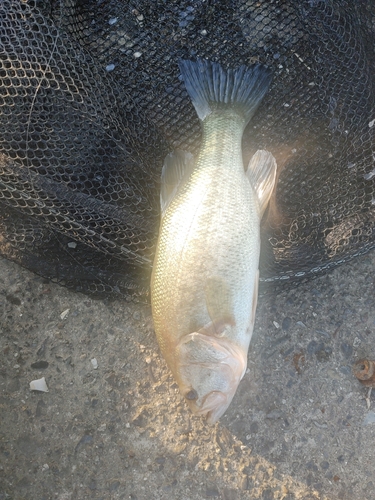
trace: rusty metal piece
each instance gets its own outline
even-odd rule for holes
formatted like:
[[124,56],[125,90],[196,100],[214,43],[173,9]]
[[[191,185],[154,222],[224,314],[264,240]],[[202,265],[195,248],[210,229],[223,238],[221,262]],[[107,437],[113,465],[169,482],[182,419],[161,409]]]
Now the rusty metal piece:
[[354,364],[353,369],[353,373],[360,382],[367,387],[375,387],[375,361],[369,360],[364,359],[359,361]]
[[292,362],[294,367],[298,374],[299,376],[302,372],[302,369],[304,365],[305,361],[305,356],[303,350],[300,351],[295,353],[294,353]]

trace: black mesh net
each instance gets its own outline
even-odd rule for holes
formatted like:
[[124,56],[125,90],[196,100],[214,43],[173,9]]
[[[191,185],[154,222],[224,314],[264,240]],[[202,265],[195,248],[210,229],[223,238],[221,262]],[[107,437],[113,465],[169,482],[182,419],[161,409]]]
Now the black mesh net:
[[0,4],[0,253],[40,274],[78,290],[96,294],[133,296],[147,291],[159,223],[159,178],[165,154],[175,148],[196,152],[200,138],[200,125],[178,73],[177,58],[206,58],[232,67],[261,61],[274,70],[271,88],[244,134],[243,147],[245,164],[257,149],[269,149],[277,159],[279,174],[277,188],[262,224],[261,278],[266,282],[285,281],[292,278],[313,276],[375,246],[374,77],[375,5],[373,1],[317,0],[232,0],[49,0],[2,0]]

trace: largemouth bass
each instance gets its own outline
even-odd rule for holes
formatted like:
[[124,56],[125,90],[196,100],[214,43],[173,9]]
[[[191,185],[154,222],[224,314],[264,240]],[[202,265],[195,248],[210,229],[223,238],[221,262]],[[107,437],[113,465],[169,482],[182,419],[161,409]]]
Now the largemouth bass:
[[203,127],[202,143],[196,159],[187,153],[175,152],[168,156],[163,167],[161,183],[161,204],[162,218],[151,282],[152,311],[157,338],[163,355],[193,413],[206,416],[209,423],[215,423],[229,406],[247,366],[247,353],[253,329],[257,299],[259,254],[260,250],[260,221],[274,187],[276,172],[276,161],[269,152],[259,151],[252,157],[246,172],[243,165],[241,141],[244,129],[267,91],[271,78],[270,70],[260,65],[225,70],[218,64],[198,59],[198,62],[180,61],[179,65],[184,82]]

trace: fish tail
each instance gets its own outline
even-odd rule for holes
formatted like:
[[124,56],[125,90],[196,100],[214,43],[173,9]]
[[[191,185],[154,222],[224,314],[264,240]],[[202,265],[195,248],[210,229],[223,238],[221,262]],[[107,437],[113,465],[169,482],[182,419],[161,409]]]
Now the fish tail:
[[232,107],[243,113],[247,124],[255,112],[267,91],[272,78],[271,70],[265,66],[258,64],[248,67],[243,65],[236,69],[225,69],[218,63],[199,59],[195,62],[188,60],[179,60],[179,67],[188,93],[199,117],[202,121],[215,110],[225,107]]

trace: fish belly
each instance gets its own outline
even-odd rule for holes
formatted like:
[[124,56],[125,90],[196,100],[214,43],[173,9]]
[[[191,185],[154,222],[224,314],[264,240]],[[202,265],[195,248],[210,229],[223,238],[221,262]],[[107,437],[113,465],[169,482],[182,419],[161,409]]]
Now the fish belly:
[[208,292],[207,287],[216,282],[224,283],[230,295],[230,305],[236,326],[232,330],[233,340],[246,348],[250,339],[243,339],[248,323],[253,301],[254,283],[258,267],[260,242],[259,233],[259,218],[254,192],[241,166],[236,172],[218,168],[206,168],[194,173],[189,186],[172,202],[165,215],[162,222],[152,278],[152,305],[155,329],[161,349],[169,365],[173,365],[173,349],[182,336],[198,330],[214,319],[207,305],[207,293],[215,293],[215,289]]

